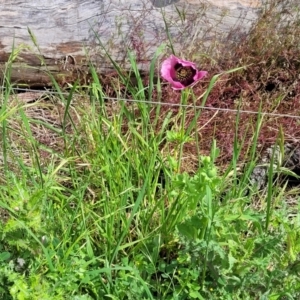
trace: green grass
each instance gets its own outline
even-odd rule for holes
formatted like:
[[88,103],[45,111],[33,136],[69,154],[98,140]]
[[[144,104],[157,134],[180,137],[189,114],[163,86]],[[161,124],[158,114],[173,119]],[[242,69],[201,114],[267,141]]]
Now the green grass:
[[[300,265],[299,261],[300,241],[300,219],[298,197],[284,185],[273,184],[274,174],[282,171],[275,164],[274,153],[268,168],[269,180],[267,189],[259,191],[250,184],[250,176],[257,162],[256,154],[259,134],[264,120],[260,109],[255,122],[248,126],[254,128],[243,172],[239,171],[241,153],[246,137],[239,139],[240,114],[235,117],[236,128],[231,161],[222,169],[216,162],[220,151],[215,140],[211,144],[210,155],[201,155],[201,141],[196,133],[201,111],[193,108],[189,111],[183,107],[175,113],[162,111],[163,107],[142,102],[130,103],[118,101],[112,109],[94,67],[90,66],[93,82],[83,94],[80,86],[74,84],[66,95],[54,81],[58,95],[57,99],[27,104],[9,99],[13,86],[10,81],[10,68],[8,62],[0,112],[1,131],[0,244],[0,299],[244,299],[300,299]],[[160,80],[154,83],[155,68],[161,47],[151,62],[149,80],[146,84],[141,77],[133,53],[127,55],[138,83],[134,86],[114,61],[120,83],[134,99],[154,99],[154,93],[160,95],[163,89]],[[186,143],[196,143],[196,167],[189,172],[182,170]],[[204,105],[217,81],[225,74],[238,71],[238,67],[213,77],[201,101]],[[40,106],[56,114],[58,125],[39,118]],[[185,104],[196,98],[191,89],[181,93],[181,103]],[[47,143],[41,142],[41,136],[47,135],[51,141]],[[295,197],[296,204],[290,206],[288,198]],[[282,150],[283,138],[279,135],[278,144]],[[193,117],[188,123],[187,114],[192,112]]]

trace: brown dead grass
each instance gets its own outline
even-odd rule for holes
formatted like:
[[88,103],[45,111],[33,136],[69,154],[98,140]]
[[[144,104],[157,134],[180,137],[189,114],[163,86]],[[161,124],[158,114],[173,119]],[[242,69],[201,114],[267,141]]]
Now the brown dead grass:
[[[201,65],[201,69],[209,71],[209,76],[202,82],[193,87],[193,92],[196,98],[204,93],[213,75],[238,67],[245,66],[244,70],[222,76],[215,85],[206,102],[206,106],[216,110],[203,110],[197,124],[197,132],[192,132],[192,136],[199,135],[201,154],[209,154],[213,140],[216,139],[220,152],[218,163],[221,168],[226,166],[232,158],[235,133],[240,143],[244,142],[240,158],[241,162],[247,159],[249,149],[252,144],[256,128],[257,114],[241,113],[247,111],[258,112],[260,105],[264,113],[282,114],[296,116],[300,115],[300,82],[299,78],[300,56],[300,46],[296,43],[300,34],[299,18],[290,16],[288,8],[273,4],[253,27],[249,35],[242,38],[240,42],[223,45],[223,49],[218,49],[218,56],[209,55],[196,62]],[[298,144],[300,137],[300,119],[283,116],[264,116],[258,140],[258,152],[275,143],[281,127],[284,133],[286,141]],[[25,113],[33,119],[41,118],[53,126],[61,127],[64,108],[57,100],[48,98],[40,100],[26,109]],[[42,125],[34,123],[31,129],[38,143],[43,145],[40,155],[46,164],[52,150],[58,152],[67,151],[61,136]],[[117,97],[121,95],[125,98],[132,97],[121,83],[116,72],[100,76],[105,93],[110,97]],[[195,142],[185,144],[182,168],[192,173],[198,166],[197,148]],[[172,90],[168,84],[163,84],[162,94],[153,93],[153,101],[175,104],[180,104],[180,92]],[[81,120],[80,110],[76,109],[76,104],[86,112],[89,104],[87,99],[80,98],[78,101],[74,101],[71,110],[71,116],[76,125],[84,131],[80,124]],[[170,110],[175,118],[179,111],[178,107],[164,105],[161,110],[161,123]],[[194,109],[188,109],[186,127],[194,117]],[[238,125],[235,112],[217,110],[222,109],[235,110],[239,108],[241,112]],[[22,119],[13,120],[12,128],[22,128]],[[21,136],[16,129],[11,137],[12,141],[22,140]],[[146,86],[148,78],[146,73],[142,73],[143,78]],[[73,134],[72,126],[68,125],[69,135]],[[196,105],[201,105],[202,99],[198,99]],[[21,150],[16,144],[16,152]],[[162,123],[157,125],[158,132]],[[116,114],[115,108],[110,114]],[[123,124],[125,132],[127,126]],[[190,98],[189,103],[194,103]],[[107,101],[107,106],[112,105]],[[20,152],[26,153],[25,149]]]
[[[238,109],[245,111],[258,112],[260,106],[263,113],[282,115],[299,116],[299,118],[290,118],[286,116],[264,115],[258,141],[258,152],[264,151],[268,147],[274,144],[278,138],[281,127],[285,136],[285,141],[294,144],[299,144],[300,136],[300,79],[299,75],[300,59],[300,49],[296,38],[300,35],[300,17],[292,14],[291,7],[284,6],[274,2],[253,27],[249,35],[241,40],[239,44],[226,45],[221,53],[223,57],[212,57],[201,60],[201,69],[209,70],[210,77],[200,84],[196,85],[193,89],[196,98],[203,93],[213,75],[242,66],[246,66],[245,70],[222,76],[215,85],[206,102],[207,108]],[[232,158],[234,137],[236,132],[240,142],[245,141],[242,149],[240,161],[247,159],[248,151],[252,144],[256,126],[257,114],[241,113],[238,124],[236,124],[236,113],[227,111],[204,110],[199,118],[198,126],[202,152],[208,154],[211,148],[212,140],[216,138],[217,144],[221,151],[218,164],[225,167]],[[170,86],[165,86],[162,99],[166,102],[180,103],[180,93],[171,90]],[[186,156],[195,157],[196,146],[192,145],[186,145]],[[192,119],[195,113],[191,109],[188,120]],[[197,104],[202,104],[200,99]]]
[[[299,78],[300,56],[300,49],[296,41],[300,34],[300,30],[298,17],[291,17],[289,22],[286,18],[288,14],[287,8],[273,4],[252,29],[248,37],[244,37],[239,44],[226,45],[223,49],[221,57],[207,57],[201,61],[201,69],[209,71],[210,76],[200,83],[193,87],[193,92],[196,98],[203,94],[214,75],[238,67],[245,66],[244,70],[221,76],[209,96],[206,103],[207,110],[203,110],[197,124],[197,132],[192,133],[200,137],[200,147],[203,154],[209,154],[213,139],[217,140],[217,144],[221,151],[218,161],[219,165],[225,167],[232,158],[235,133],[243,146],[240,159],[241,162],[247,159],[249,150],[252,145],[257,122],[259,106],[264,114],[263,120],[258,139],[258,154],[275,143],[278,138],[280,128],[284,131],[285,141],[294,144],[299,144],[300,134],[300,118],[286,116],[300,116],[300,82]],[[192,171],[199,166],[195,142],[185,144],[184,161],[190,161],[183,165],[183,170]],[[181,93],[173,90],[167,83],[163,85],[162,95],[153,94],[153,101],[161,101],[165,103],[180,104]],[[167,111],[172,111],[175,117],[180,108],[166,105],[162,109],[162,122]],[[186,127],[194,117],[194,109],[188,109]],[[230,111],[240,109],[239,123],[236,125],[237,113]],[[108,79],[107,89],[109,96],[116,97],[114,93],[110,94],[109,81]],[[198,99],[196,105],[201,105],[202,99]],[[148,77],[144,75],[145,85]],[[228,109],[228,111],[218,110],[219,109]],[[189,104],[194,103],[191,98]],[[126,97],[131,97],[127,93]]]

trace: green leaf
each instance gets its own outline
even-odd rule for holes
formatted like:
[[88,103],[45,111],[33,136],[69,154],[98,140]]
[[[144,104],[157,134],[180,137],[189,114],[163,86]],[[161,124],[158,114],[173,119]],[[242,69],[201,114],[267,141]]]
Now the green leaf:
[[0,261],[4,261],[10,258],[11,254],[8,252],[3,252],[1,253],[0,254]]
[[186,223],[182,223],[177,226],[177,228],[181,235],[182,235],[186,238],[190,240],[192,240],[196,239],[197,235],[197,229],[190,226],[190,224]]
[[191,291],[190,293],[189,291],[189,296],[193,299],[203,299],[203,298],[198,291]]

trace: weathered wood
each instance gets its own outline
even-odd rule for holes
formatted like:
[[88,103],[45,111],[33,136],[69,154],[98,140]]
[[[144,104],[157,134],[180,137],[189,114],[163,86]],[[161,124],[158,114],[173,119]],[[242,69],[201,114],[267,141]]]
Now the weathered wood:
[[[62,59],[57,59],[25,53],[19,55],[12,61],[8,54],[4,53],[0,53],[0,78],[4,79],[5,77],[11,83],[13,83],[20,87],[32,87],[30,88],[48,87],[53,86],[53,79],[62,86],[74,82],[77,80],[82,84],[89,83],[90,77],[88,66],[82,62],[78,65],[73,57],[68,55]],[[85,57],[81,58],[85,60]]]
[[[173,45],[178,53],[183,52],[190,43],[208,46],[211,40],[221,40],[227,37],[229,31],[248,32],[252,22],[256,19],[261,0],[130,0],[87,0],[69,1],[63,0],[17,1],[5,0],[0,2],[0,61],[1,77],[6,67],[5,63],[12,49],[26,46],[12,65],[11,79],[15,82],[31,85],[52,85],[47,72],[51,72],[56,79],[63,83],[78,77],[82,80],[86,79],[88,61],[92,61],[101,71],[111,65],[103,49],[100,45],[100,41],[116,61],[128,67],[127,50],[132,50],[136,55],[140,68],[147,68],[150,60],[158,47],[163,43],[168,42],[165,23],[172,39]],[[31,37],[28,31],[29,27],[35,38]],[[35,47],[34,38],[39,48]]]

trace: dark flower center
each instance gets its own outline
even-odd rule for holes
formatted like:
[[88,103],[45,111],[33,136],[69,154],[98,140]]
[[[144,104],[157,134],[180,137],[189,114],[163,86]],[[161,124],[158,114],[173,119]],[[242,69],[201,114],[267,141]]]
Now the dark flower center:
[[187,86],[193,83],[194,81],[194,79],[193,79],[196,74],[196,70],[193,68],[189,66],[183,66],[179,63],[178,63],[174,66],[175,70],[175,76],[174,80],[179,82],[185,86]]

